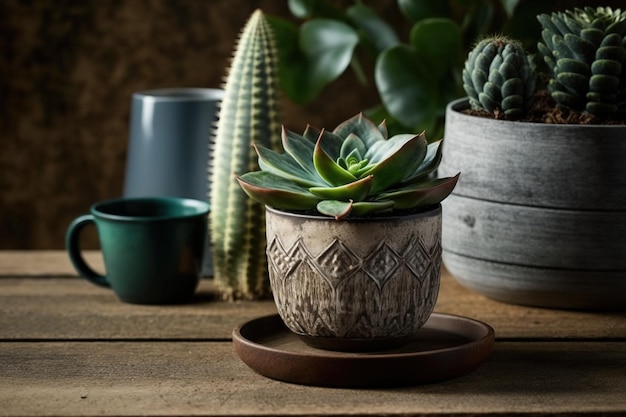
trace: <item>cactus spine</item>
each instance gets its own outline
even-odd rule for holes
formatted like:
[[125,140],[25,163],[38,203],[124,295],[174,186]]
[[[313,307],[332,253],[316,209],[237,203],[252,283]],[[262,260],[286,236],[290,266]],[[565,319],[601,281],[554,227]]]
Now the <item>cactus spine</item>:
[[536,88],[536,72],[532,66],[520,42],[501,36],[495,36],[481,40],[469,53],[462,73],[463,87],[469,97],[471,106],[476,109],[482,109],[492,113],[499,109],[509,118],[519,118],[526,114],[531,104]]
[[210,147],[209,181],[211,206],[210,223],[215,279],[224,297],[230,299],[254,299],[265,298],[270,295],[265,249],[266,245],[265,230],[265,208],[247,197],[238,184],[234,175],[258,169],[257,157],[251,143],[257,143],[274,149],[278,148],[280,141],[280,126],[278,112],[277,71],[277,52],[270,26],[261,10],[255,10],[244,27],[237,43],[224,88],[225,92],[214,137]]

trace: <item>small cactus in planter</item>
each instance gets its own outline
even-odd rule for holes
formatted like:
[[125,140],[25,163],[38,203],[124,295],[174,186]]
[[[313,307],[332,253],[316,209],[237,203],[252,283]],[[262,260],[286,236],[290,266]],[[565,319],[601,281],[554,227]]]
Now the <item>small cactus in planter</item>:
[[[470,110],[467,98],[449,104],[446,116],[446,143],[439,171],[442,176],[465,170],[464,177],[446,203],[443,221],[444,248],[443,257],[448,271],[467,287],[500,301],[543,307],[575,309],[623,309],[626,303],[623,291],[624,275],[612,271],[622,271],[624,259],[619,256],[603,256],[607,253],[619,253],[625,244],[624,233],[598,234],[597,229],[620,230],[626,208],[623,197],[626,183],[622,170],[623,156],[626,152],[626,70],[626,13],[605,7],[587,8],[537,16],[543,28],[538,50],[547,65],[547,72],[538,78],[546,83],[536,94],[530,112],[518,121],[492,120],[493,116]],[[615,217],[607,223],[607,213],[614,213]],[[565,228],[566,221],[575,226]],[[545,155],[551,155],[548,165]]]
[[520,42],[503,36],[493,36],[481,40],[469,53],[462,73],[463,87],[468,95],[472,108],[484,110],[491,113],[501,111],[507,118],[518,119],[527,113],[531,105],[536,88],[537,73],[532,66]]
[[441,179],[430,178],[441,160],[440,144],[441,140],[428,144],[424,133],[416,135],[404,134],[389,138],[384,122],[378,126],[360,113],[338,125],[333,131],[319,130],[309,126],[301,136],[284,128],[282,132],[282,142],[285,153],[278,153],[256,143],[255,147],[261,170],[244,174],[237,178],[242,188],[249,196],[265,205],[278,209],[305,212],[313,210],[338,220],[350,217],[358,217],[405,210],[416,210],[438,204],[451,192],[459,176]]
[[360,113],[338,125],[332,132],[309,127],[300,135],[282,128],[283,154],[255,144],[260,170],[246,173],[238,177],[241,187],[252,198],[266,205],[267,254],[271,287],[278,311],[285,325],[312,346],[334,350],[378,350],[404,343],[426,322],[433,310],[438,295],[441,261],[441,201],[451,193],[459,176],[437,179],[431,177],[441,159],[441,140],[428,144],[424,134],[403,134],[389,138],[385,123],[377,125]]
[[552,78],[548,85],[548,89],[558,105],[564,108],[589,113],[599,117],[612,117],[626,110],[626,71],[624,67],[626,63],[626,13],[606,7],[587,8],[539,15],[538,19],[543,28],[542,33],[543,42],[538,42],[538,48],[549,68]]

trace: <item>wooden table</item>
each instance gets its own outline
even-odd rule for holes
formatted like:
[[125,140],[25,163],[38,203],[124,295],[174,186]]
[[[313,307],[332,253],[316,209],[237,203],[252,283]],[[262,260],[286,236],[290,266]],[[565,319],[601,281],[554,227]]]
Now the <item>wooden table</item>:
[[[496,329],[496,344],[490,358],[471,374],[442,383],[394,389],[365,390],[310,387],[274,381],[258,375],[237,358],[230,338],[233,327],[247,320],[276,312],[272,301],[227,303],[216,300],[212,280],[203,280],[194,304],[164,307],[123,304],[110,292],[77,278],[63,251],[38,252],[0,251],[0,415],[22,416],[69,415],[400,415],[405,416],[454,415],[626,415],[626,314],[559,311],[508,305],[491,301],[462,288],[444,272],[437,311],[463,315],[487,322]],[[94,264],[100,263],[98,252],[87,254]]]

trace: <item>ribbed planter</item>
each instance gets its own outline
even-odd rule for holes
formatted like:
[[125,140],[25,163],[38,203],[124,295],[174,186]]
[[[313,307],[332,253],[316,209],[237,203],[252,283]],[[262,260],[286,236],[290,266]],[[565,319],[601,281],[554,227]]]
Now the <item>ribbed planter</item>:
[[399,344],[417,332],[431,315],[438,295],[441,263],[441,207],[409,216],[335,221],[327,217],[298,215],[268,208],[266,213],[269,273],[271,286],[279,314],[288,328],[313,346],[335,350],[375,350]]
[[626,309],[626,177],[624,169],[626,158],[626,126],[576,125],[558,125],[504,121],[466,115],[460,111],[468,107],[467,99],[451,102],[446,111],[446,137],[439,172],[442,176],[463,172],[456,189],[443,203],[443,260],[450,273],[462,284],[491,298],[512,303],[545,307],[583,309]]

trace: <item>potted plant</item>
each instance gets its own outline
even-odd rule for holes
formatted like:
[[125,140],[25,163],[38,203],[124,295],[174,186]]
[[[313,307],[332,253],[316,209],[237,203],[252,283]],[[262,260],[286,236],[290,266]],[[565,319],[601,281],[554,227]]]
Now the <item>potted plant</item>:
[[[380,3],[357,0],[340,2],[328,0],[289,0],[288,4],[295,21],[272,16],[270,20],[275,33],[279,56],[280,89],[296,104],[308,104],[321,95],[328,86],[353,76],[355,84],[371,90],[380,100],[372,99],[373,106],[364,112],[374,121],[386,120],[390,132],[403,133],[425,130],[434,137],[441,137],[446,104],[452,99],[462,97],[461,74],[463,57],[477,36],[500,31],[514,35],[528,42],[535,42],[536,23],[528,20],[539,11],[550,11],[555,6],[550,2],[496,0],[465,1],[451,0],[428,1],[422,0],[400,0]],[[323,96],[318,102],[323,105]]]
[[440,171],[442,175],[462,169],[463,178],[444,206],[443,257],[446,267],[463,284],[489,297],[506,302],[554,308],[622,309],[626,307],[626,184],[623,168],[626,152],[626,69],[626,12],[600,7],[539,15],[538,19],[543,28],[538,48],[547,65],[547,91],[536,91],[533,70],[517,43],[500,37],[479,42],[468,56],[463,73],[464,86],[469,98],[452,102],[447,108],[445,134],[446,139]]
[[282,128],[283,154],[255,144],[260,170],[246,173],[237,178],[247,195],[266,206],[267,253],[270,283],[279,314],[287,327],[313,346],[338,350],[359,350],[380,349],[405,341],[425,323],[434,308],[439,286],[441,259],[441,201],[454,189],[458,176],[440,179],[431,178],[441,159],[441,140],[428,144],[424,133],[397,135],[389,138],[385,123],[377,125],[361,114],[344,121],[332,131],[319,130],[310,126],[300,135]]

